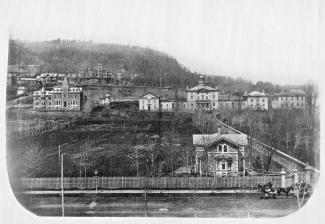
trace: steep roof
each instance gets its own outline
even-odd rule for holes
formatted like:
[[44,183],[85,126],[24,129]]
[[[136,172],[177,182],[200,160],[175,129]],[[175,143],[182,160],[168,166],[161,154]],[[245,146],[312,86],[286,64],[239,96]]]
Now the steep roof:
[[67,77],[66,75],[63,82],[63,86],[68,86],[69,84],[67,78]]
[[198,135],[193,135],[193,144],[196,145],[209,145],[223,139],[234,143],[238,145],[247,145],[248,143],[247,139],[247,135],[243,134],[224,134],[214,133],[216,134]]

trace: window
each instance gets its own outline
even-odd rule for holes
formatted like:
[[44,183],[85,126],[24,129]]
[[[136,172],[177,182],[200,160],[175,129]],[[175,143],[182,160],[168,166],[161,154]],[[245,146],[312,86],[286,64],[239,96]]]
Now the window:
[[251,102],[253,102],[253,99],[251,99]]
[[222,170],[225,170],[226,169],[226,165],[225,161],[222,161]]
[[215,106],[215,103],[213,103],[213,106]]
[[148,100],[148,103],[150,103],[150,100]]
[[215,95],[213,95],[213,99],[215,99]]
[[191,96],[192,101],[193,100],[193,96]]
[[222,145],[219,145],[218,147],[218,151],[221,152],[222,152]]
[[224,152],[227,152],[227,145],[224,145]]
[[262,102],[265,102],[265,99],[262,99]]
[[206,99],[208,99],[208,96],[206,96]]

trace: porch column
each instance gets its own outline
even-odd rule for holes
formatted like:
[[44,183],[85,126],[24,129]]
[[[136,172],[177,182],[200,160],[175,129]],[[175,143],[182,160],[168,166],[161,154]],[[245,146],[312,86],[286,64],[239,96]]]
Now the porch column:
[[311,184],[311,177],[310,179],[311,175],[311,168],[309,165],[305,167],[306,172],[305,175],[305,181],[307,184]]
[[285,172],[284,168],[282,168],[281,173],[281,187],[284,188],[286,187],[286,182],[285,184],[286,180],[286,177],[285,176],[286,172]]
[[198,171],[198,157],[196,153],[195,158],[195,173],[199,172]]
[[293,177],[294,179],[293,184],[297,184],[299,181],[298,171],[299,170],[295,169],[293,171]]

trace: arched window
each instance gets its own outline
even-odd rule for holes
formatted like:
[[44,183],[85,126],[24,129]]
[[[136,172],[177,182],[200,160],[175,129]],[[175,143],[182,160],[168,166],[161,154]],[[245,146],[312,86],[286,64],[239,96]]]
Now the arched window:
[[222,145],[219,145],[218,147],[218,151],[221,152],[222,152]]
[[227,145],[224,145],[224,152],[227,152],[228,150]]

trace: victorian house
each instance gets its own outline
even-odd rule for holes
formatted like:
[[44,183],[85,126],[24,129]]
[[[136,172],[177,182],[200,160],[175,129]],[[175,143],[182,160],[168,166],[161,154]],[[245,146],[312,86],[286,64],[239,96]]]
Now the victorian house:
[[195,172],[201,175],[206,174],[216,176],[222,176],[244,174],[245,170],[245,146],[247,146],[247,136],[244,134],[224,134],[217,133],[213,134],[193,135],[193,144],[195,147]]
[[54,87],[51,91],[47,90],[43,87],[40,91],[34,91],[33,96],[33,109],[54,110],[80,110],[82,103],[82,88],[76,87],[70,87],[66,76],[61,87]]

